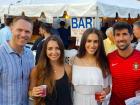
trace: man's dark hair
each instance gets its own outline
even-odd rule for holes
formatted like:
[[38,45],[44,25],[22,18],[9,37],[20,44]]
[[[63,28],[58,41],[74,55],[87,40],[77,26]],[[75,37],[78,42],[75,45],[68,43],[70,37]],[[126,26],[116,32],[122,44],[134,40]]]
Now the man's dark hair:
[[113,27],[113,33],[115,36],[115,30],[117,30],[128,29],[128,31],[130,34],[131,36],[133,33],[133,31],[131,25],[130,25],[126,22],[118,22],[114,24]]
[[65,26],[65,22],[64,21],[60,21],[60,26],[64,27]]
[[51,31],[51,27],[52,28],[50,24],[46,23],[42,23],[40,26],[40,28],[41,28],[47,32],[47,33],[51,33],[52,35]]
[[11,25],[13,21],[13,17],[11,16],[7,17],[5,17],[5,23],[8,27],[9,26]]

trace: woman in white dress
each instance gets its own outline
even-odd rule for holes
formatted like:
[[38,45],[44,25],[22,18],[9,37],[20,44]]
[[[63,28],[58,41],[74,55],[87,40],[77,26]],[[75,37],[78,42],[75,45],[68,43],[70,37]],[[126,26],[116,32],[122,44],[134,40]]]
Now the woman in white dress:
[[[90,28],[85,31],[82,37],[78,53],[75,57],[73,57],[71,61],[72,65],[72,81],[74,88],[73,101],[73,105],[101,105],[104,100],[106,95],[109,93],[110,89],[108,85],[103,81],[105,80],[107,81],[109,73],[108,63],[104,49],[102,35],[98,30],[94,28]],[[100,91],[101,95],[98,100],[99,101],[95,100],[95,93],[98,91]]]

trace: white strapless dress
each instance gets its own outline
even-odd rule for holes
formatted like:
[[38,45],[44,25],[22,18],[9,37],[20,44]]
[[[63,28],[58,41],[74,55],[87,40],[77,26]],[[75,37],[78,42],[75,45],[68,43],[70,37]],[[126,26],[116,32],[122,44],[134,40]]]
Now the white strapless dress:
[[72,70],[72,82],[74,86],[73,100],[73,102],[74,100],[73,105],[97,105],[97,101],[95,99],[95,92],[100,91],[103,87],[104,84],[102,72],[100,68],[96,67],[89,67],[83,66],[73,65]]

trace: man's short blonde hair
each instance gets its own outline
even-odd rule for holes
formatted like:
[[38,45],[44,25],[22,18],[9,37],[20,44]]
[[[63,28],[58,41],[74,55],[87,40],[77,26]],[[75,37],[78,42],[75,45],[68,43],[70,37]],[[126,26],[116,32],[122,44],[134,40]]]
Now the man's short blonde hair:
[[31,23],[33,29],[33,23],[31,19],[32,18],[30,18],[26,16],[20,16],[15,18],[14,17],[13,24],[14,24],[19,20],[21,19],[26,21],[30,23]]

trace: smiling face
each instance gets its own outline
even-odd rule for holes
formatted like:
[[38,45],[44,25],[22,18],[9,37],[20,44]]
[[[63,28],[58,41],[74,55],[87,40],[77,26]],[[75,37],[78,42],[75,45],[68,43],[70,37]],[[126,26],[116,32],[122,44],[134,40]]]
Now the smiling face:
[[92,33],[88,35],[87,39],[85,44],[86,54],[94,55],[98,48],[99,44],[99,39],[97,35],[98,34]]
[[124,50],[128,49],[128,48],[130,45],[133,38],[133,35],[130,35],[129,31],[128,33],[128,29],[122,29],[120,30],[115,30],[114,34],[114,38],[116,45],[117,46],[119,50]]
[[13,24],[13,25],[11,29],[12,33],[12,41],[15,47],[24,47],[25,45],[30,39],[32,35],[32,24],[25,20],[21,19],[17,21]]
[[58,61],[60,57],[61,53],[59,46],[57,42],[53,40],[50,40],[47,45],[46,53],[48,58],[51,60],[49,61]]

